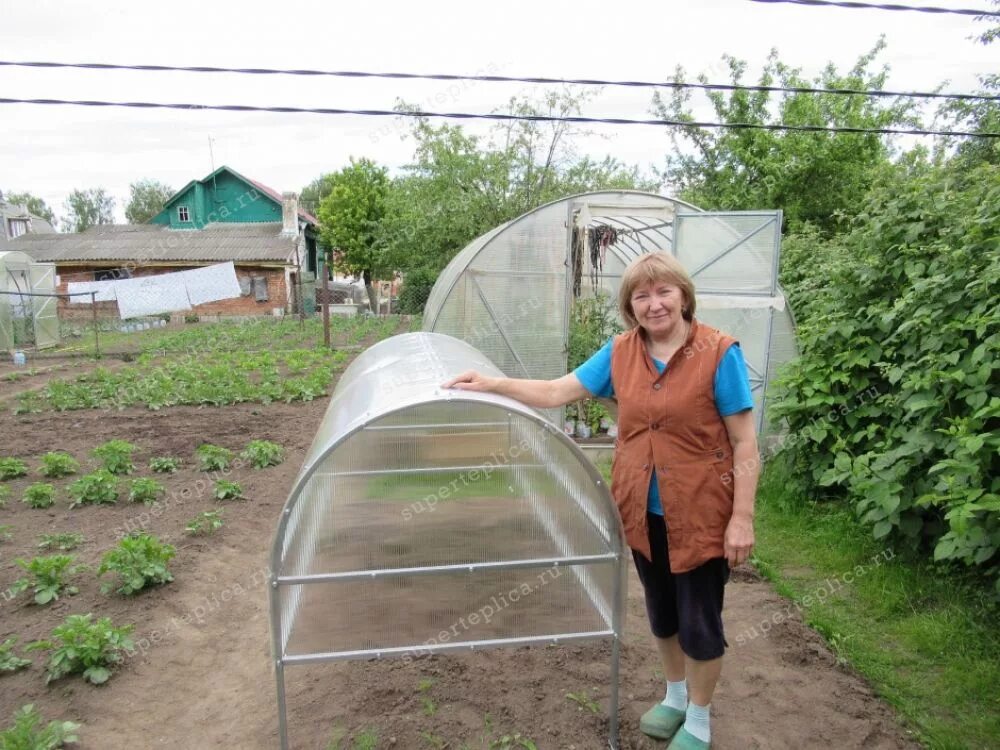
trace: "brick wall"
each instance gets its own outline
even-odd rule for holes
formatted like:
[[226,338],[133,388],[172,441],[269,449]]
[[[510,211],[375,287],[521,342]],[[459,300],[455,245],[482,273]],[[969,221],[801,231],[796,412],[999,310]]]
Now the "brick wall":
[[[268,302],[257,302],[255,294],[198,305],[192,309],[191,314],[229,316],[252,316],[271,315],[274,308],[289,309],[290,302],[284,269],[266,268],[236,265],[236,277],[265,277],[267,281]],[[65,268],[57,266],[59,284],[56,293],[67,293],[68,282],[93,281],[95,271],[110,270],[115,267],[102,266]],[[89,320],[94,316],[91,304],[70,303],[65,299],[59,299],[58,316],[65,320]],[[188,270],[181,267],[140,266],[132,271],[132,278]],[[98,318],[103,319],[119,317],[117,302],[96,302]]]

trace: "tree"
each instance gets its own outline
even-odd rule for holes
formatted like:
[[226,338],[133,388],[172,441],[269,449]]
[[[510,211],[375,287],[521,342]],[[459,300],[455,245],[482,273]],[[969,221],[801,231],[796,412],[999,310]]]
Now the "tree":
[[[564,122],[511,121],[496,126],[489,137],[474,136],[457,125],[434,125],[420,117],[412,122],[410,134],[416,144],[414,159],[394,183],[388,197],[382,239],[386,260],[399,270],[440,271],[463,246],[477,236],[544,203],[574,193],[607,188],[636,189],[655,189],[657,183],[640,175],[639,170],[609,158],[599,161],[577,156],[573,141],[585,132]],[[504,111],[524,115],[577,115],[589,95],[574,95],[564,92],[550,92],[540,100],[512,99]],[[414,109],[402,102],[396,105],[401,112]]]
[[[962,129],[974,132],[1000,132],[1000,102],[995,100],[953,101],[941,108],[941,114],[957,129]],[[957,156],[968,168],[983,163],[1000,165],[1000,139],[980,138],[965,138],[957,144]],[[989,74],[979,77],[983,90],[978,93],[984,96],[1000,96],[1000,75]],[[983,45],[993,44],[1000,36],[1000,25],[995,25],[975,39]],[[993,0],[993,5],[1000,9],[1000,0]]]
[[333,185],[333,174],[324,174],[314,180],[308,185],[302,189],[299,199],[300,206],[305,210],[313,214],[318,212],[320,203],[331,192]]
[[[729,210],[767,208],[783,209],[786,229],[793,231],[808,221],[828,235],[835,230],[842,217],[857,215],[876,172],[889,163],[892,152],[888,138],[875,134],[780,131],[745,129],[678,127],[670,129],[676,154],[668,157],[665,176],[683,198],[703,208]],[[776,94],[766,91],[707,92],[718,122],[880,128],[917,124],[915,104],[902,98],[881,98],[827,94],[788,93]],[[763,86],[840,88],[883,90],[888,70],[870,71],[879,53],[885,48],[882,40],[844,76],[830,63],[813,81],[802,78],[799,71],[779,61],[776,50],[771,52],[758,82]],[[654,93],[653,108],[656,115],[664,119],[694,121],[690,105],[691,89],[675,89],[669,98]],[[748,66],[745,62],[726,55],[733,85],[742,83]],[[684,71],[678,67],[674,80],[684,81]],[[708,83],[703,74],[697,80]]]
[[81,232],[92,226],[113,223],[113,213],[116,200],[102,188],[92,188],[83,190],[75,189],[71,192],[64,205],[64,209],[67,215],[64,221],[65,231],[76,232]]
[[328,194],[320,203],[318,216],[321,236],[325,244],[332,248],[340,268],[348,273],[362,275],[373,313],[377,306],[372,280],[389,270],[377,246],[390,184],[386,169],[367,159],[356,161],[352,158],[349,166],[328,176],[331,188]]
[[22,205],[26,206],[29,213],[44,219],[55,228],[56,222],[56,218],[54,213],[44,200],[27,192],[10,192],[4,194],[4,200],[11,205]]
[[126,220],[132,224],[140,224],[148,222],[151,218],[162,211],[164,205],[174,192],[172,188],[165,184],[154,179],[143,179],[130,184],[130,199],[125,211]]

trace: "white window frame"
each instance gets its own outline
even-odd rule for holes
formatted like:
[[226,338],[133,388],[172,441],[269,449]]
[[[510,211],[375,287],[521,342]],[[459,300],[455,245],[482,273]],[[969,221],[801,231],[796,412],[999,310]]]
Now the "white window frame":
[[185,205],[179,205],[177,208],[178,221],[186,223],[191,221],[189,207]]
[[[30,230],[30,223],[29,219],[23,218],[12,218],[8,220],[8,237],[11,239],[27,234]],[[19,231],[15,231],[15,227],[21,230]]]

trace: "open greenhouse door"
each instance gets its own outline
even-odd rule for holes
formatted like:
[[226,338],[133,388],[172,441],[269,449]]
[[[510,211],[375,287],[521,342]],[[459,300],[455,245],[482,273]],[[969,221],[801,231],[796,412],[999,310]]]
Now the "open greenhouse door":
[[775,346],[784,346],[776,337],[776,314],[784,318],[784,298],[778,287],[778,265],[780,253],[782,212],[770,211],[697,212],[677,211],[674,228],[674,254],[689,273],[697,290],[697,317],[737,338],[740,342],[749,372],[758,430],[763,428],[764,398],[770,373],[769,363]]
[[[37,296],[31,298],[32,304],[34,339],[35,347],[39,349],[54,346],[59,342],[59,323],[57,311],[57,298],[50,296]],[[31,292],[38,294],[50,295],[54,293],[55,285],[55,264],[39,264],[32,263],[28,268]]]

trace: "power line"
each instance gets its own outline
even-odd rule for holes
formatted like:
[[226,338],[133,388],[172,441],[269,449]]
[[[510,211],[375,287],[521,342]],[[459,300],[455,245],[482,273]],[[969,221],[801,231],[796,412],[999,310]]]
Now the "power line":
[[844,1],[840,0],[751,0],[752,2],[765,3],[785,3],[818,6],[832,6],[856,9],[873,9],[895,11],[910,11],[934,14],[955,14],[982,17],[1000,17],[1000,12],[972,9],[958,9],[927,6],[918,6]]
[[422,80],[556,84],[650,88],[693,89],[706,90],[849,95],[876,97],[1000,101],[1000,95],[929,92],[907,92],[845,88],[795,87],[684,82],[586,79],[579,78],[523,77],[492,75],[423,74],[395,72],[340,71],[308,69],[235,68],[212,66],[130,65],[110,63],[74,63],[43,61],[0,61],[0,67],[21,67],[55,69],[64,68],[109,71],[119,70],[152,72],[223,73],[250,75],[278,75],[324,77],[372,78]]
[[370,109],[314,108],[281,106],[231,105],[209,104],[141,102],[120,102],[87,100],[0,98],[0,104],[65,105],[71,106],[224,111],[332,115],[344,115],[463,119],[478,120],[587,123],[625,125],[670,126],[693,128],[841,133],[992,138],[1000,138],[1000,132],[978,132],[887,128],[872,128],[754,123],[729,123],[651,119],[603,118],[579,116],[531,115],[520,114],[407,111]]

